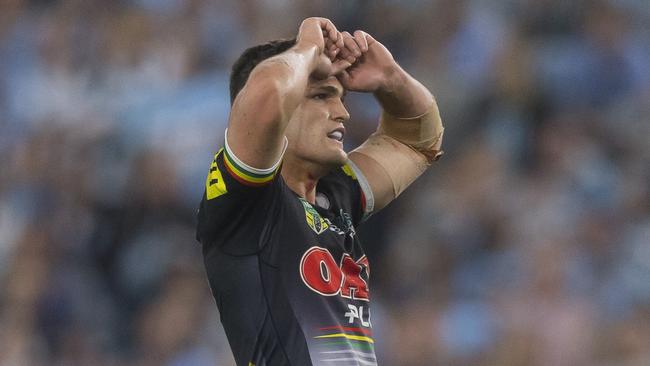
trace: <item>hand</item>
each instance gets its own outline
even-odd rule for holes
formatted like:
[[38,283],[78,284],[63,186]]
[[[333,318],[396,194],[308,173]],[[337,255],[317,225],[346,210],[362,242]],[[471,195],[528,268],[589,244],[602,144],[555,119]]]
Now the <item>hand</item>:
[[333,75],[337,75],[351,65],[351,62],[341,59],[335,57],[344,46],[343,38],[331,21],[325,18],[312,17],[304,20],[301,24],[296,41],[296,48],[317,46],[317,59],[316,64],[312,72],[312,76],[318,79],[323,79]]
[[389,85],[390,78],[399,68],[392,55],[388,49],[366,32],[358,30],[354,32],[354,37],[347,32],[342,32],[343,40],[345,47],[338,52],[337,59],[352,62],[352,66],[341,71],[337,76],[345,89],[353,91],[364,92],[374,92]]

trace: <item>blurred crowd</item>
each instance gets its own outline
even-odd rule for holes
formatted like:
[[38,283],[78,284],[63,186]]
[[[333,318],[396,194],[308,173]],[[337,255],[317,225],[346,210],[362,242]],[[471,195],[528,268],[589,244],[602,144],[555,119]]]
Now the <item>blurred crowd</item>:
[[[211,157],[221,144],[229,108],[227,80],[231,64],[245,48],[272,39],[293,37],[302,18],[315,15],[329,17],[342,30],[364,29],[386,45],[401,65],[435,93],[446,127],[445,156],[392,205],[370,219],[360,234],[372,266],[372,317],[379,361],[384,365],[569,366],[650,365],[650,26],[650,7],[647,0],[351,0],[347,1],[219,0],[7,0],[0,3],[0,365],[150,365],[193,366],[234,364],[205,276],[198,243],[194,241],[195,215]],[[345,147],[353,149],[375,128],[380,109],[370,95],[352,95],[346,100],[352,117]]]

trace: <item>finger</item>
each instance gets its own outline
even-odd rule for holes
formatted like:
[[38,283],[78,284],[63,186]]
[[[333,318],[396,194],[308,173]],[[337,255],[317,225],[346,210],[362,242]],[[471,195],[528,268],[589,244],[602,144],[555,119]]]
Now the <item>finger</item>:
[[348,68],[353,64],[345,60],[337,60],[332,64],[331,75],[335,75],[334,76],[338,75],[343,71]]
[[354,56],[357,57],[361,56],[361,50],[357,44],[357,43],[354,37],[347,32],[342,32],[343,37],[345,45],[346,48],[349,49]]
[[334,42],[328,38],[326,38],[325,41],[325,50],[331,51],[332,50],[338,48]]
[[353,64],[357,61],[357,57],[346,47],[346,48],[339,49],[339,53],[337,57],[342,60],[345,60]]
[[336,37],[332,37],[333,40],[335,40],[335,42],[339,48],[343,48],[344,46],[343,37],[339,31],[336,28],[333,23],[330,22],[331,25],[334,30]]
[[356,30],[354,33],[354,38],[357,44],[361,49],[364,52],[368,51],[368,43],[366,37],[366,33],[360,30]]
[[354,52],[348,45],[352,37],[350,34],[346,32],[342,32],[341,34],[344,40],[345,47],[341,48],[338,57],[341,59],[347,60],[353,64],[356,60],[356,56]]
[[345,85],[347,85],[351,78],[350,75],[347,70],[342,70],[335,76]]
[[342,48],[344,47],[343,38],[341,34],[337,31],[335,27],[334,28],[330,28],[323,29],[323,34],[326,39],[331,39],[338,47]]
[[344,42],[343,37],[340,33],[337,33],[338,39],[337,37],[336,43],[338,47],[342,48],[346,47],[345,46]]
[[333,61],[335,56],[337,55],[339,51],[337,46],[336,45],[331,39],[327,38],[325,38],[325,44],[324,53]]
[[334,44],[333,48],[330,48],[326,50],[326,54],[330,59],[330,61],[334,61],[339,51],[339,50]]
[[321,22],[321,28],[327,32],[327,37],[335,42],[337,42],[337,41],[340,36],[340,35],[333,23],[330,20],[326,19],[322,19]]
[[338,57],[342,59],[349,60],[350,62],[354,62],[355,58],[356,59],[351,51],[347,48],[340,48],[339,51]]
[[369,34],[365,32],[364,33],[365,37],[368,44],[368,46],[370,46],[374,43],[378,41],[375,39]]

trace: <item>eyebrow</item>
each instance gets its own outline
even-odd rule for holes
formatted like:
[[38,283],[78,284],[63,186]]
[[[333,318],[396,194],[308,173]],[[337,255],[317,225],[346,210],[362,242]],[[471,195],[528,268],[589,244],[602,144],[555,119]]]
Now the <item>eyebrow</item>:
[[315,89],[325,91],[325,92],[337,95],[340,94],[342,99],[344,99],[347,94],[347,90],[342,90],[334,86],[330,85],[323,85],[315,88]]

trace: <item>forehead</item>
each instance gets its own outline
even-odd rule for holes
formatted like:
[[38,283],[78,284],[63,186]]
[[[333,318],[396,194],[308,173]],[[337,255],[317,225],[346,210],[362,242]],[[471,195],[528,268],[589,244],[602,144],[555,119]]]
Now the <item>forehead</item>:
[[326,79],[318,80],[310,79],[308,86],[315,89],[320,88],[336,88],[339,94],[344,94],[345,91],[342,85],[335,76],[331,76]]

